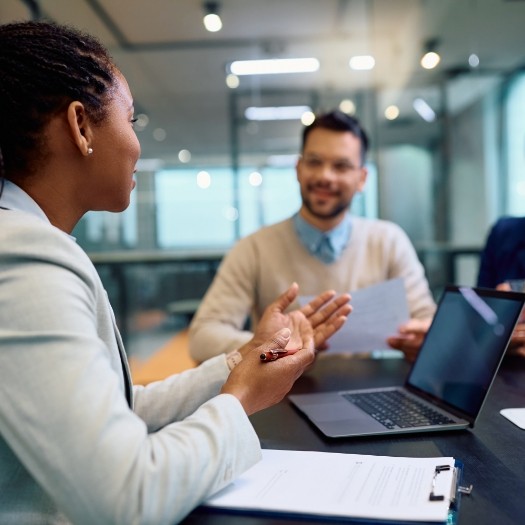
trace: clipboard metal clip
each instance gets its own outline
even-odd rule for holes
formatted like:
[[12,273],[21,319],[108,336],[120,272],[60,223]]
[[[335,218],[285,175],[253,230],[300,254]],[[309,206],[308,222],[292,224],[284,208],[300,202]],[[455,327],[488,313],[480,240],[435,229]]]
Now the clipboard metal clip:
[[[458,468],[454,466],[453,471],[453,481],[451,489],[450,500],[451,502],[455,502],[456,498],[456,493],[468,495],[472,494],[473,486],[472,484],[468,485],[469,486],[458,485]],[[448,465],[439,465],[435,467],[434,475],[432,479],[432,487],[429,496],[429,501],[442,501],[445,499],[445,495],[435,493],[436,479],[439,473],[444,471],[448,471],[452,468]]]
[[466,495],[470,495],[473,489],[473,485],[471,484],[468,486],[458,486],[457,490],[461,493]]
[[436,479],[439,473],[443,471],[447,471],[452,468],[448,465],[438,465],[435,467],[434,474],[432,480],[432,486],[431,491],[429,495],[429,501],[443,501],[446,497],[443,495],[439,495],[435,493]]

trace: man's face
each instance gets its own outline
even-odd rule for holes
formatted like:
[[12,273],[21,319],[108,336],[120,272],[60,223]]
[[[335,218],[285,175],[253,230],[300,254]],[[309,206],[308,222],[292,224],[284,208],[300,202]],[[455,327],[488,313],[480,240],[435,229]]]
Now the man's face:
[[320,128],[316,128],[310,132],[307,138],[302,155],[297,164],[296,169],[303,205],[302,212],[314,222],[332,222],[342,216],[347,210],[356,192],[361,192],[366,181],[367,169],[361,166],[361,144],[359,139],[350,132],[336,131]]

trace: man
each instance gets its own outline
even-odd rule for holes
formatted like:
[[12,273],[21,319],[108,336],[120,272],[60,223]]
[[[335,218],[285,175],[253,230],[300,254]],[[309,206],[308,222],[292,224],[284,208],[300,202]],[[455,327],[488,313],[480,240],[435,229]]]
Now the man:
[[406,234],[394,223],[349,216],[349,207],[355,194],[363,190],[367,176],[365,158],[368,146],[368,137],[356,119],[337,110],[317,117],[303,132],[302,153],[296,166],[302,201],[300,211],[289,219],[265,228],[244,238],[227,254],[190,327],[190,352],[194,359],[202,361],[214,355],[232,350],[252,337],[251,332],[243,329],[251,313],[252,328],[256,325],[266,306],[293,281],[298,283],[302,295],[311,296],[329,288],[341,293],[372,285],[398,276],[404,279],[411,317],[424,320],[434,315],[435,307],[422,266]]

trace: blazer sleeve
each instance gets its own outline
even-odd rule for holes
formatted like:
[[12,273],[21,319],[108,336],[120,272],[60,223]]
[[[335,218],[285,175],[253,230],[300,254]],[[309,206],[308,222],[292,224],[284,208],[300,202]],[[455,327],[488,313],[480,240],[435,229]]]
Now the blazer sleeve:
[[[133,395],[134,399],[133,410],[147,424],[149,432],[154,432],[171,422],[183,419],[191,415],[205,402],[218,395],[229,373],[225,355],[220,355],[206,361],[198,367],[173,375],[161,381],[153,382],[144,386],[136,384],[133,388]],[[172,401],[176,399],[176,404]]]

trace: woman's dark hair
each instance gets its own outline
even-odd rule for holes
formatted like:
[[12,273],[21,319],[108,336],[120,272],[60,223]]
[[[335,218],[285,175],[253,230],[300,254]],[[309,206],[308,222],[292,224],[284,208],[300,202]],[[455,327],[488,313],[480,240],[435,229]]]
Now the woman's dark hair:
[[367,135],[357,118],[347,114],[339,110],[334,110],[326,113],[316,115],[314,121],[309,125],[304,127],[302,135],[302,149],[303,151],[308,136],[310,132],[317,128],[328,129],[334,131],[349,132],[356,136],[360,141],[361,145],[361,163],[364,164],[369,145],[369,140]]
[[41,131],[53,116],[76,100],[83,103],[90,118],[95,124],[103,121],[106,116],[106,101],[114,86],[116,68],[105,47],[93,37],[73,28],[46,22],[22,22],[0,25],[0,179],[35,171],[39,160],[45,156],[45,144]]

